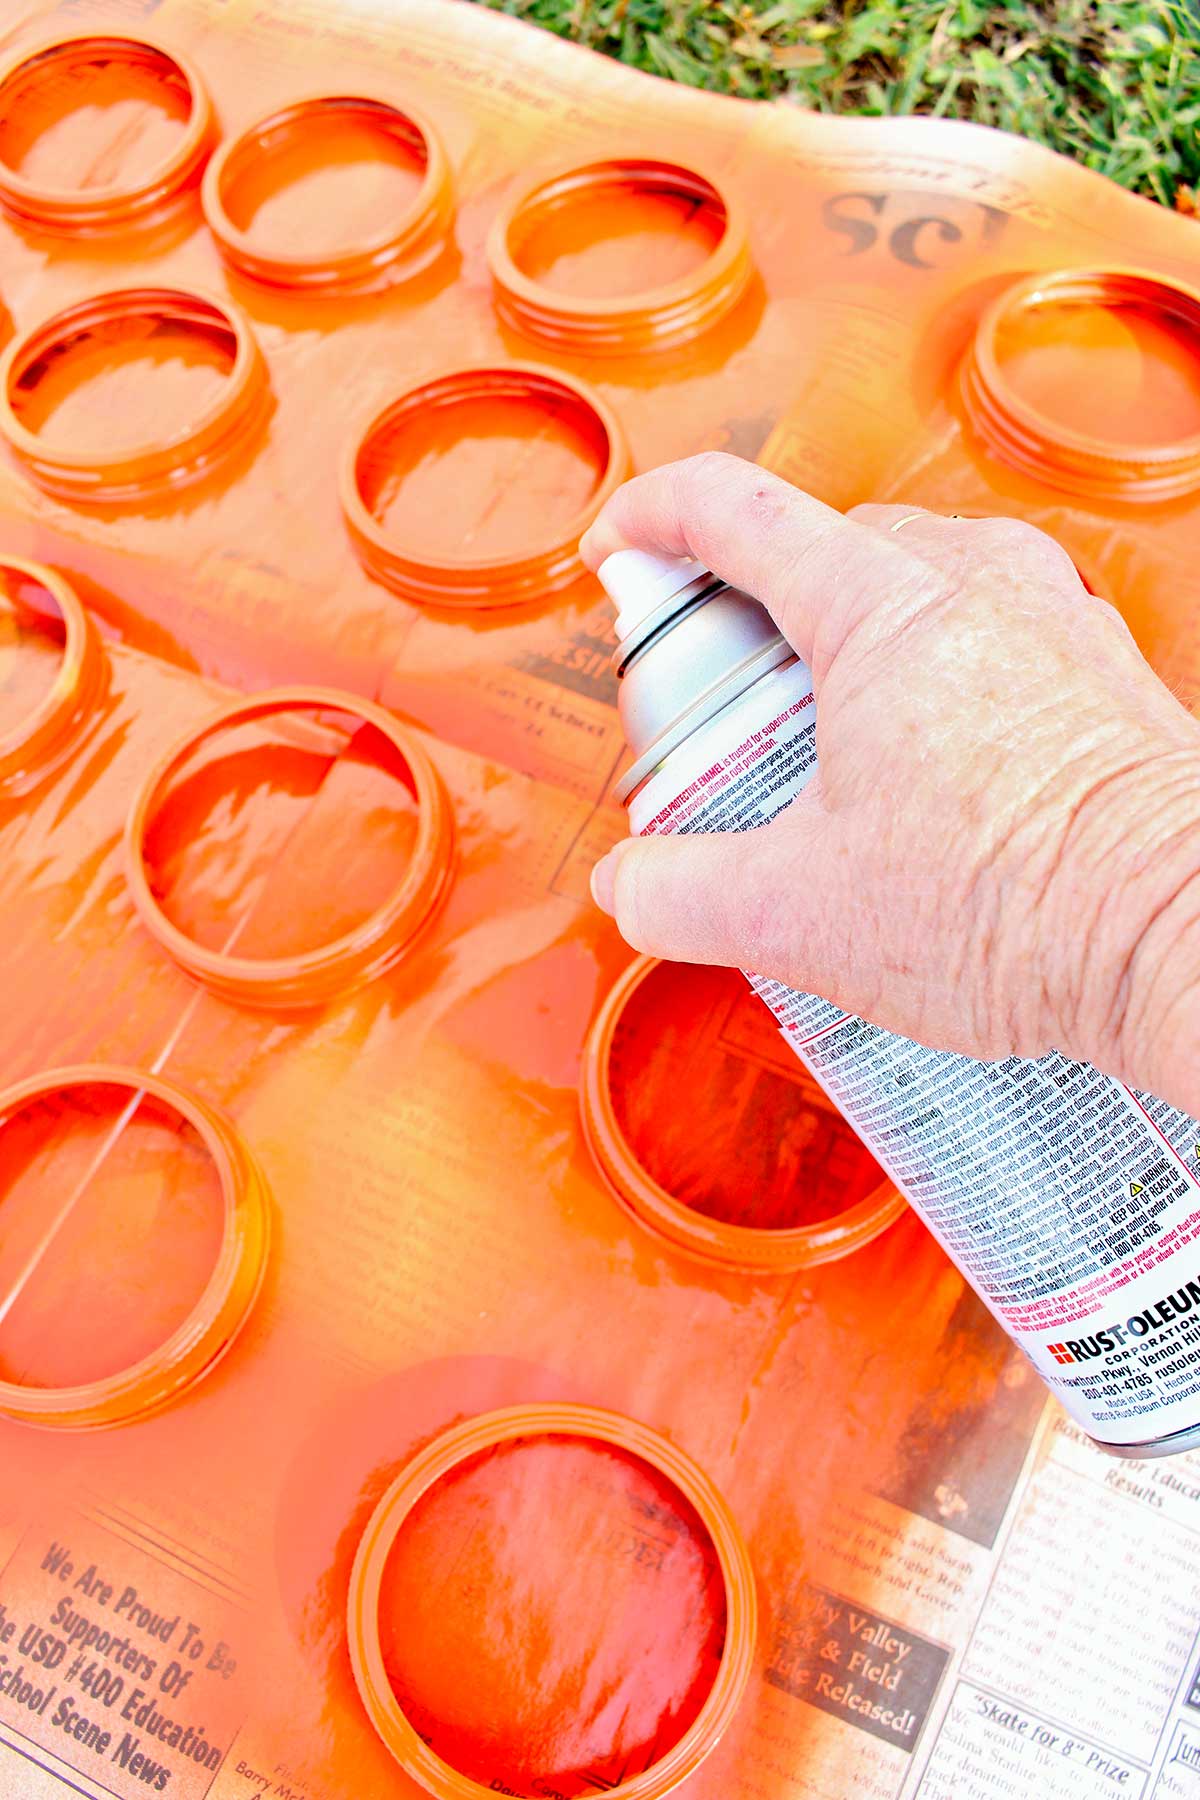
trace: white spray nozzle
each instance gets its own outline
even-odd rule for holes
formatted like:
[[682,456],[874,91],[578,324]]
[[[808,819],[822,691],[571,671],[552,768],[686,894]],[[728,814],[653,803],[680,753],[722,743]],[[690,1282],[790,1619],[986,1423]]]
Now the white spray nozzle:
[[643,621],[675,595],[709,573],[704,564],[695,559],[672,557],[636,549],[616,551],[606,558],[598,570],[598,578],[616,608],[616,633],[623,641]]

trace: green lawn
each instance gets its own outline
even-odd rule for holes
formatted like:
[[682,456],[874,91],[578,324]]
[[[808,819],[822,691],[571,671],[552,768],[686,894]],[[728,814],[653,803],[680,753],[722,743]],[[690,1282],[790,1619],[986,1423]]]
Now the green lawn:
[[1031,137],[1142,193],[1195,212],[1200,184],[1200,0],[1153,0],[1148,5],[1096,0],[980,5],[971,0],[886,0],[873,4],[823,4],[821,0],[743,0],[743,4],[704,4],[694,0],[482,0],[488,4],[639,68],[715,92],[753,97],[786,97],[821,111],[875,115],[914,113],[970,119]]

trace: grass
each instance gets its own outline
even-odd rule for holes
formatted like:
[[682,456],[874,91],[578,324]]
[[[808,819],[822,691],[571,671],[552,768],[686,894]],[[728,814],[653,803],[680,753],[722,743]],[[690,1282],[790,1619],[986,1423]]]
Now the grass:
[[969,119],[1033,138],[1132,189],[1194,214],[1200,209],[1200,0],[1045,0],[1044,4],[983,5],[971,0],[842,0],[582,0],[482,0],[486,4],[641,69],[714,92],[757,98],[782,98],[820,111],[879,116],[911,113]]

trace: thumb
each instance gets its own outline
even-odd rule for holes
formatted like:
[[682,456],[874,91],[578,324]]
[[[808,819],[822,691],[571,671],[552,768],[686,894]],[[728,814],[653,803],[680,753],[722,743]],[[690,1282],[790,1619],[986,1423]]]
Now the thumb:
[[613,917],[631,947],[670,960],[745,968],[803,985],[819,982],[838,957],[830,935],[839,910],[834,901],[829,818],[811,788],[770,824],[743,832],[701,833],[630,838],[618,844],[593,869],[592,892],[597,904]]

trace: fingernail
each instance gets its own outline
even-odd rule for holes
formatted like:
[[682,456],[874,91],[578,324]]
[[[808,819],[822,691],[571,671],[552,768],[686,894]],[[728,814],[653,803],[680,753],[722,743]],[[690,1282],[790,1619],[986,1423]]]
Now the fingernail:
[[594,571],[602,557],[597,556],[593,548],[595,541],[594,527],[589,527],[580,538],[579,545],[580,558],[588,569]]
[[578,546],[581,556],[586,555],[586,548],[593,529],[589,526],[581,535]]
[[593,573],[607,557],[617,550],[629,547],[622,536],[606,526],[601,532],[601,520],[597,520],[582,535],[579,542],[580,558]]
[[615,916],[615,880],[620,846],[610,850],[593,868],[590,879],[591,894],[596,905],[609,916]]

